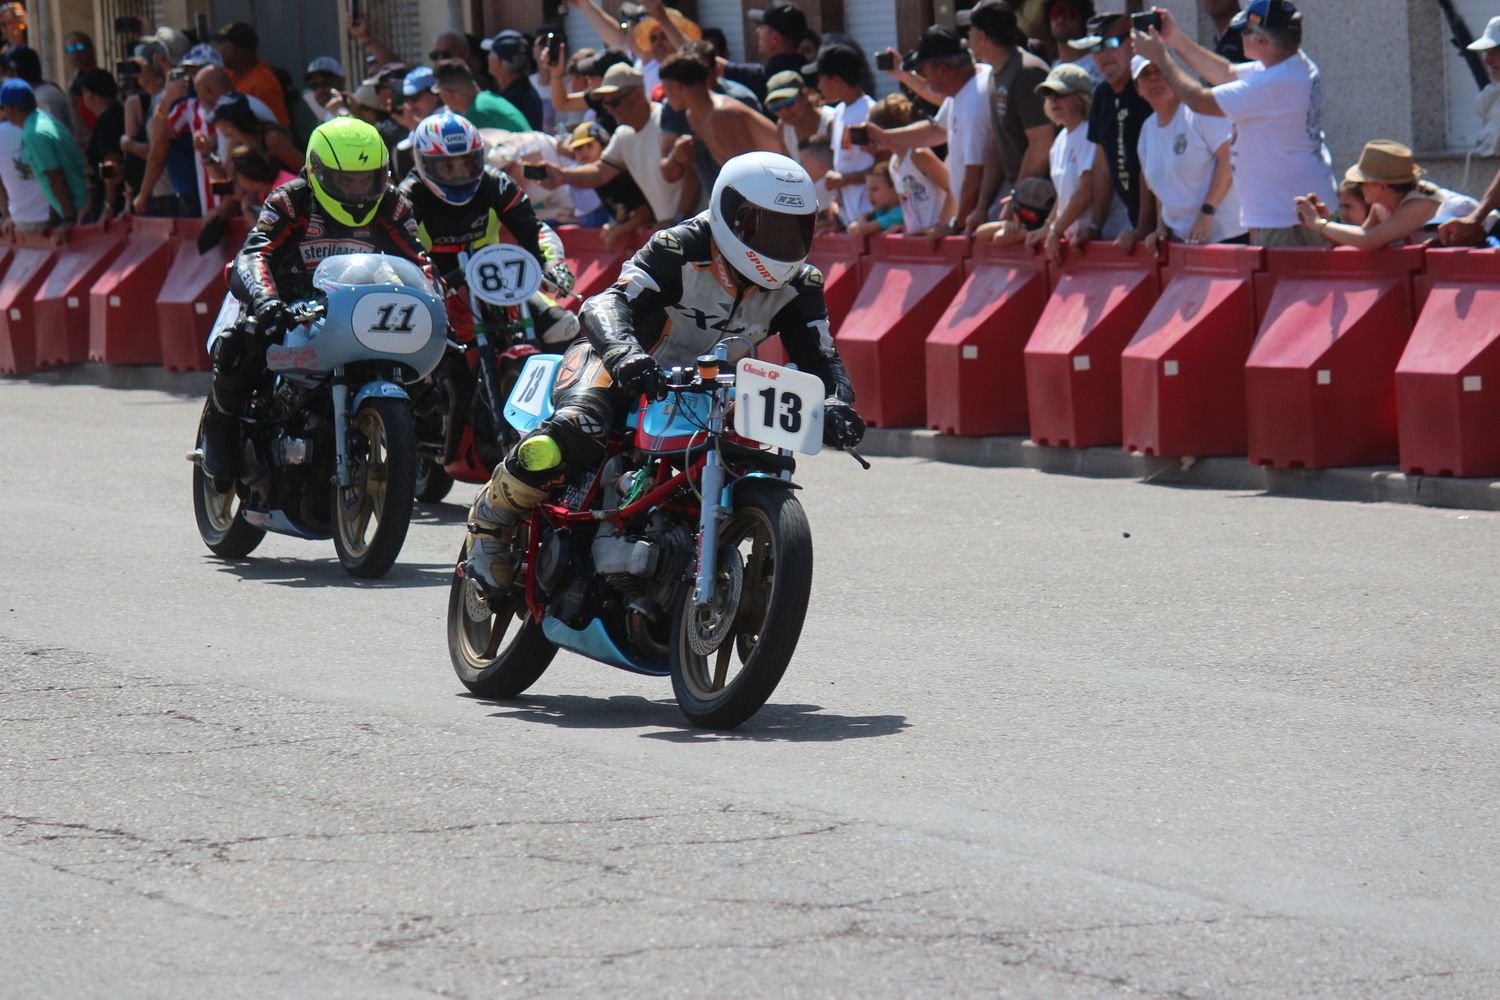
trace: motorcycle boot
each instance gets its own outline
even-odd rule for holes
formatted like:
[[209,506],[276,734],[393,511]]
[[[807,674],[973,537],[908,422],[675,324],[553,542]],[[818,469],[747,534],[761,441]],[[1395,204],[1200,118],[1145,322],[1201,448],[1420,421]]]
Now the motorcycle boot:
[[580,324],[576,314],[562,307],[540,292],[533,295],[527,303],[532,316],[537,337],[545,345],[559,350],[575,341],[580,333]]
[[521,521],[549,495],[549,489],[526,480],[546,479],[561,470],[563,459],[557,443],[549,435],[533,435],[519,443],[497,470],[487,488],[477,496],[471,508],[469,524],[469,556],[464,572],[492,592],[508,593],[514,584],[518,554],[515,544]]
[[232,330],[212,345],[212,382],[203,416],[202,468],[218,492],[226,492],[233,484],[239,473],[241,444],[239,418],[249,397],[254,380],[258,375],[254,363],[253,331],[243,328]]

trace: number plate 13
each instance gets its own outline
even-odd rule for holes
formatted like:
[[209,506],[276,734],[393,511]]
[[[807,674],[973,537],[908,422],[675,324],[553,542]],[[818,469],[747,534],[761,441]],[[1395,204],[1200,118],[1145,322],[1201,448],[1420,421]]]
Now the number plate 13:
[[751,358],[745,358],[736,365],[736,394],[734,429],[740,435],[770,446],[815,455],[822,447],[825,389],[821,379],[813,375]]

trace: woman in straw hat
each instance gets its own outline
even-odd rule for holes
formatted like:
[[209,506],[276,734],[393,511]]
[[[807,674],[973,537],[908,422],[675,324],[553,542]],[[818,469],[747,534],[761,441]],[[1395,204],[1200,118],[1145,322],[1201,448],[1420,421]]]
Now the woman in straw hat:
[[1424,232],[1449,219],[1462,217],[1475,207],[1475,200],[1421,179],[1422,172],[1408,147],[1394,140],[1375,140],[1366,144],[1357,163],[1345,175],[1346,183],[1359,185],[1370,212],[1362,226],[1332,222],[1327,209],[1316,196],[1296,198],[1298,216],[1302,225],[1320,232],[1329,243],[1373,250],[1420,240]]
[[629,2],[620,4],[621,17],[617,18],[604,10],[601,0],[581,0],[576,6],[608,46],[634,52],[637,57],[637,68],[644,74],[646,95],[652,98],[658,84],[660,64],[686,42],[701,38],[702,33],[699,26],[675,8],[667,8],[663,0],[650,0],[642,5]]

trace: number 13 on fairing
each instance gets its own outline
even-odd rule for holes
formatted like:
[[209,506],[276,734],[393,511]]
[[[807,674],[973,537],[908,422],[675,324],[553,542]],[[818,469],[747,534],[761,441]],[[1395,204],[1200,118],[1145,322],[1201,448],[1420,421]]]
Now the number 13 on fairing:
[[813,375],[751,358],[740,360],[736,368],[734,423],[736,433],[766,445],[807,454],[816,454],[822,447],[825,388],[821,379]]

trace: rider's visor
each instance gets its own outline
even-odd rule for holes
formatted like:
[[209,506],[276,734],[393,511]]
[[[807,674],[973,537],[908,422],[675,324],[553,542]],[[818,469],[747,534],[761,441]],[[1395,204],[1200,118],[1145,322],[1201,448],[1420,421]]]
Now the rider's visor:
[[722,207],[723,215],[733,233],[756,253],[775,261],[798,262],[805,260],[811,248],[815,219],[814,214],[792,214],[765,208],[751,203],[733,187],[726,187],[722,194]]
[[484,150],[475,150],[458,156],[424,156],[425,166],[428,175],[439,184],[456,187],[462,187],[478,181],[482,177],[484,162]]
[[390,183],[388,170],[384,167],[375,170],[357,171],[338,170],[324,163],[315,154],[310,160],[309,165],[322,189],[333,199],[346,204],[368,204],[377,200],[388,190]]

